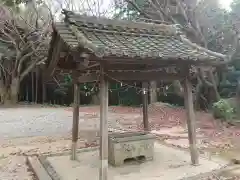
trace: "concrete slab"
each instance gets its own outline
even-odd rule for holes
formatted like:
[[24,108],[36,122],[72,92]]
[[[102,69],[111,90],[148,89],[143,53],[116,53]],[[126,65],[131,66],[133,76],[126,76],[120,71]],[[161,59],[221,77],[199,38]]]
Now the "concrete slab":
[[[210,172],[222,168],[228,163],[223,161],[216,162],[201,158],[199,166],[192,166],[190,163],[190,156],[188,152],[176,149],[159,144],[155,142],[155,157],[153,161],[142,163],[135,162],[133,163],[128,163],[121,167],[113,167],[109,165],[109,170],[108,175],[110,180],[175,180],[195,176],[204,173]],[[99,152],[95,150],[96,151],[91,151],[83,152],[78,154],[78,161],[71,161],[69,155],[59,156],[55,156],[47,157],[47,160],[50,165],[55,171],[57,173],[61,180],[75,180],[84,178],[85,179],[98,180],[99,174],[98,170],[99,166],[99,162],[98,158]]]

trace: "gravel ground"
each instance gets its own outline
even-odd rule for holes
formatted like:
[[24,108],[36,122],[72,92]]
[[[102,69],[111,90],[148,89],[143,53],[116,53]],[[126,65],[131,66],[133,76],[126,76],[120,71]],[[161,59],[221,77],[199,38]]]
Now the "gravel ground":
[[22,156],[9,156],[8,158],[0,159],[0,179],[3,180],[33,180],[34,178],[31,172],[29,171],[27,166],[26,165],[26,157]]
[[0,137],[9,138],[17,137],[38,136],[48,135],[65,134],[71,130],[72,116],[70,111],[65,111],[61,108],[29,108],[31,109],[25,108],[17,108],[15,109],[11,108],[6,109],[0,109]]
[[[33,180],[34,178],[31,172],[28,171],[28,167],[26,164],[26,155],[47,154],[61,152],[70,150],[71,144],[72,114],[71,109],[61,108],[63,107],[58,108],[22,107],[17,108],[4,108],[0,109],[0,180]],[[88,147],[96,145],[96,136],[98,135],[99,123],[99,113],[97,113],[99,108],[95,108],[93,111],[88,111],[88,109],[82,108],[80,113],[79,126],[79,137],[78,148]],[[114,113],[109,113],[109,126],[115,128],[122,129],[122,126],[118,123],[118,119],[123,117],[121,115]],[[125,116],[129,119],[128,115]]]
[[[70,133],[72,128],[72,112],[63,108],[8,108],[4,109],[0,109],[0,138],[15,138],[24,137],[43,136],[47,136],[66,135]],[[80,130],[82,129],[87,130],[85,129],[99,128],[99,114],[96,114],[96,112],[80,112],[80,125],[79,123]],[[114,127],[121,128],[117,121],[117,117],[122,118],[115,113],[109,113],[109,126]]]
[[[72,111],[70,108],[54,108],[32,107],[20,107],[18,108],[4,108],[0,109],[0,180],[33,180],[34,178],[25,164],[25,155],[60,152],[69,150],[71,146]],[[240,128],[226,127],[215,123],[215,121],[209,114],[203,113],[197,113],[198,124],[201,134],[205,135],[205,144],[218,148],[232,147],[229,142],[234,140],[239,143]],[[79,138],[81,139],[78,144],[79,147],[93,146],[97,144],[95,136],[98,135],[99,123],[99,107],[81,107],[80,111]],[[149,118],[152,129],[157,130],[165,128],[180,126],[185,127],[185,122],[186,118],[185,113],[181,108],[173,109],[168,107],[156,106],[151,106],[149,110],[150,111]],[[142,123],[141,108],[113,107],[109,107],[109,126],[116,129],[138,130],[142,128]],[[223,180],[225,179],[213,176],[205,179]],[[161,136],[166,139],[165,134]]]

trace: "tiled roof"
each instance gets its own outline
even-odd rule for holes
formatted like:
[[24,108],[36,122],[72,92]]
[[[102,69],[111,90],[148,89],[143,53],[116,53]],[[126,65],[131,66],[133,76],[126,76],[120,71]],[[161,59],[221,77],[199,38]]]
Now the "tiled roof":
[[137,22],[118,20],[114,20],[78,15],[72,12],[64,10],[65,20],[63,23],[55,23],[54,29],[55,29],[66,44],[72,49],[83,48],[98,57],[111,57],[134,58],[144,59],[149,58],[164,60],[173,59],[198,61],[223,61],[225,56],[218,57],[209,51],[204,51],[203,48],[199,48],[191,45],[181,38],[183,35],[177,25],[169,25],[141,22]]

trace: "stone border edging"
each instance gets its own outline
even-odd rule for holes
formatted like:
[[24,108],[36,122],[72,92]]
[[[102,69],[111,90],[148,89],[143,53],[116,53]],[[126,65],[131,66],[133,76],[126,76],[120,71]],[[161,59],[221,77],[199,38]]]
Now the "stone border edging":
[[48,172],[42,164],[38,157],[36,156],[30,156],[28,157],[27,158],[27,162],[26,162],[29,167],[32,171],[38,180],[52,180],[52,179]]
[[[70,157],[71,151],[67,152],[57,153],[54,153],[46,155],[39,156],[38,158],[40,162],[44,168],[48,173],[52,179],[53,180],[61,180],[61,179],[58,174],[55,170],[51,164],[48,160],[47,157],[60,156],[65,155],[69,155],[69,159]],[[98,145],[97,147],[84,148],[80,149],[77,150],[77,153],[92,151],[99,149]],[[39,180],[41,180],[40,178]]]
[[[67,152],[53,153],[52,154],[44,155],[38,157],[38,159],[45,170],[49,175],[52,179],[53,180],[61,180],[61,179],[58,174],[54,169],[50,162],[47,159],[47,157],[59,156],[66,155],[70,155],[71,151]],[[227,168],[230,168],[235,166],[230,163],[229,163],[224,166],[219,168],[220,169],[211,170],[213,171],[204,173],[189,177],[180,179],[181,180],[196,180],[198,179],[207,177],[212,175],[214,174],[218,175],[217,174],[223,171]],[[94,151],[99,149],[99,146],[97,146],[95,147],[86,148],[78,149],[77,152],[79,153],[83,152]],[[177,148],[178,149],[181,151],[183,151],[187,152],[189,151],[185,150]],[[205,157],[200,156],[201,158],[206,159]],[[40,179],[38,180],[43,180],[41,179]],[[70,156],[69,157],[70,159]]]
[[44,168],[45,170],[46,171],[47,171],[50,176],[52,180],[61,180],[58,174],[50,163],[47,159],[47,157],[45,156],[41,156],[40,155],[39,160]]
[[[71,151],[69,150],[67,150],[67,151],[55,153],[45,153],[37,157],[39,161],[45,170],[52,179],[53,180],[61,180],[59,176],[50,163],[47,159],[47,157],[60,156],[66,155],[70,155]],[[209,176],[213,174],[216,174],[231,166],[233,164],[225,162],[227,163],[225,165],[225,166],[219,168],[221,169],[214,170],[210,172],[204,173],[194,176],[182,179],[180,180],[195,180],[196,178],[200,178]],[[189,148],[183,148],[175,146],[174,145],[165,143],[159,140],[158,139],[158,143],[162,144],[169,147],[180,150],[180,151],[189,152],[188,149]],[[99,148],[99,146],[94,146],[96,147],[90,147],[82,148],[77,150],[77,153],[92,151],[100,149]],[[112,132],[126,132],[129,130],[125,129],[118,129],[110,128]],[[223,161],[223,159],[219,158],[213,158],[211,160],[217,163],[218,163],[219,160]],[[207,157],[202,154],[200,154],[200,157],[204,159],[208,159]],[[158,134],[149,132],[157,137],[162,137]],[[30,164],[28,157],[27,160],[30,166],[31,166],[31,162]],[[32,167],[33,171],[35,170]],[[43,179],[38,179],[41,180]]]

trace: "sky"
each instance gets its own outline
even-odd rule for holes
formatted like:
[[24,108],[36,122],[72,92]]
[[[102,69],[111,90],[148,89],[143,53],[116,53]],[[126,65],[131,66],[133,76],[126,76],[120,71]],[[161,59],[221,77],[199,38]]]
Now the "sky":
[[[91,10],[93,7],[97,7],[95,2],[99,2],[100,6],[98,9],[94,9],[93,12],[104,12],[109,11],[112,9],[111,7],[113,0],[88,0],[89,3],[82,3],[86,1],[84,0],[45,0],[45,1],[50,8],[51,6],[51,8],[55,15],[57,15],[57,16],[61,14],[61,9],[63,8],[70,9],[75,11],[79,11],[79,4],[82,10],[83,9],[88,11],[89,7]],[[230,5],[233,0],[219,0],[221,6],[227,10],[230,10]],[[68,7],[67,4],[73,4],[73,7]],[[96,15],[98,14],[93,14]],[[76,8],[73,8],[74,7]]]
[[230,8],[230,5],[233,0],[219,0],[221,5],[222,5],[223,8],[228,9]]

